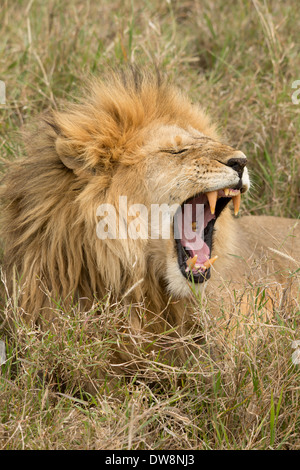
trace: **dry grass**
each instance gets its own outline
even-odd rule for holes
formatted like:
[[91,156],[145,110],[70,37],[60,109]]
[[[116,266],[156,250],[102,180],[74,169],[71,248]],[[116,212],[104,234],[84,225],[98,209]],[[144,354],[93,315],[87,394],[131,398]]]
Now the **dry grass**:
[[[298,340],[299,304],[290,309],[282,292],[273,303],[268,302],[263,285],[245,286],[251,308],[251,318],[242,311],[237,301],[232,303],[231,322],[227,322],[228,310],[215,319],[201,302],[195,310],[195,323],[203,333],[206,343],[200,347],[191,335],[184,340],[200,360],[178,367],[170,365],[139,347],[139,361],[134,357],[135,371],[125,379],[113,365],[111,355],[114,348],[126,348],[128,335],[114,326],[129,313],[124,306],[110,304],[109,299],[102,301],[90,312],[83,314],[75,306],[70,312],[62,312],[59,306],[60,324],[55,335],[50,330],[43,333],[21,322],[17,304],[17,295],[7,301],[0,333],[7,340],[8,360],[2,367],[0,379],[0,449],[15,449],[300,449],[299,369],[292,362],[292,341]],[[108,63],[118,64],[125,61],[146,64],[154,60],[195,100],[207,107],[226,132],[229,143],[237,146],[248,155],[254,188],[244,207],[244,213],[298,217],[300,106],[292,103],[292,81],[299,79],[298,30],[300,11],[297,1],[191,1],[120,1],[84,2],[77,0],[4,1],[0,13],[0,77],[7,85],[7,105],[0,107],[1,163],[22,154],[22,146],[15,133],[40,111],[59,105],[60,99],[74,99],[88,74],[101,72]],[[95,365],[114,376],[114,392],[109,392],[106,384],[87,394],[81,389],[83,383],[98,382],[91,372]],[[6,316],[14,319],[14,332],[6,336]]]

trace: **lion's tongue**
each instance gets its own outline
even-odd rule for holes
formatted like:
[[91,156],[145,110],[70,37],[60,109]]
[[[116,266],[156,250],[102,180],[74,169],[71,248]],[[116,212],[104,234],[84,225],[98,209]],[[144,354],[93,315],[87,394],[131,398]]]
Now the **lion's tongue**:
[[202,227],[199,232],[193,232],[192,229],[190,234],[189,229],[185,231],[181,240],[182,245],[189,250],[189,253],[192,258],[197,254],[197,264],[202,264],[210,258],[210,250],[208,246],[203,239],[203,233],[204,227]]
[[[191,257],[197,256],[197,265],[201,265],[210,258],[210,250],[208,246],[204,241],[204,230],[210,220],[214,219],[216,215],[212,215],[210,211],[209,205],[204,206],[204,204],[207,200],[204,195],[202,195],[192,200],[189,204],[184,204],[184,213],[182,219],[182,231],[181,244],[188,249]],[[195,223],[197,223],[196,231],[193,230]]]

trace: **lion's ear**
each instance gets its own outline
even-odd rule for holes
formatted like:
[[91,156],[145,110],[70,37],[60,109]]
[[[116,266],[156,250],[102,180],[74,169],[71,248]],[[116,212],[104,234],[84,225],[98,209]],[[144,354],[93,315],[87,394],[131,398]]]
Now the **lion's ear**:
[[82,167],[82,163],[79,159],[77,155],[76,156],[77,153],[73,145],[64,138],[58,137],[55,144],[57,154],[64,165],[68,168],[74,171],[79,169]]

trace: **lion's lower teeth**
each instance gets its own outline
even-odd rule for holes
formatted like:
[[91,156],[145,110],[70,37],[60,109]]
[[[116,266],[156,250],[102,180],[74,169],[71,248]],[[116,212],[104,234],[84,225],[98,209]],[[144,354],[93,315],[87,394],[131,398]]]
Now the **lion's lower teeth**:
[[188,268],[187,269],[187,270],[191,270],[195,267],[197,260],[197,256],[196,254],[193,258],[189,258],[186,263]]
[[189,258],[186,262],[187,265],[186,272],[191,271],[195,268],[199,270],[204,270],[204,271],[211,267],[217,259],[218,257],[217,255],[213,257],[206,261],[202,264],[201,265],[197,264],[197,256],[196,254],[193,258]]
[[207,269],[214,264],[215,260],[216,261],[218,257],[217,255],[204,262],[203,265],[203,266],[206,270]]

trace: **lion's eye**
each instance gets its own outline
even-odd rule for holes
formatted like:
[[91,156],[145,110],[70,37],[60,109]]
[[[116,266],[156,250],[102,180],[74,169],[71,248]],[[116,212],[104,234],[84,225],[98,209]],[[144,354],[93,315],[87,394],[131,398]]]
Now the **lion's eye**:
[[185,148],[180,150],[168,149],[163,149],[160,151],[174,155],[178,155],[188,151],[187,150],[189,149]]

